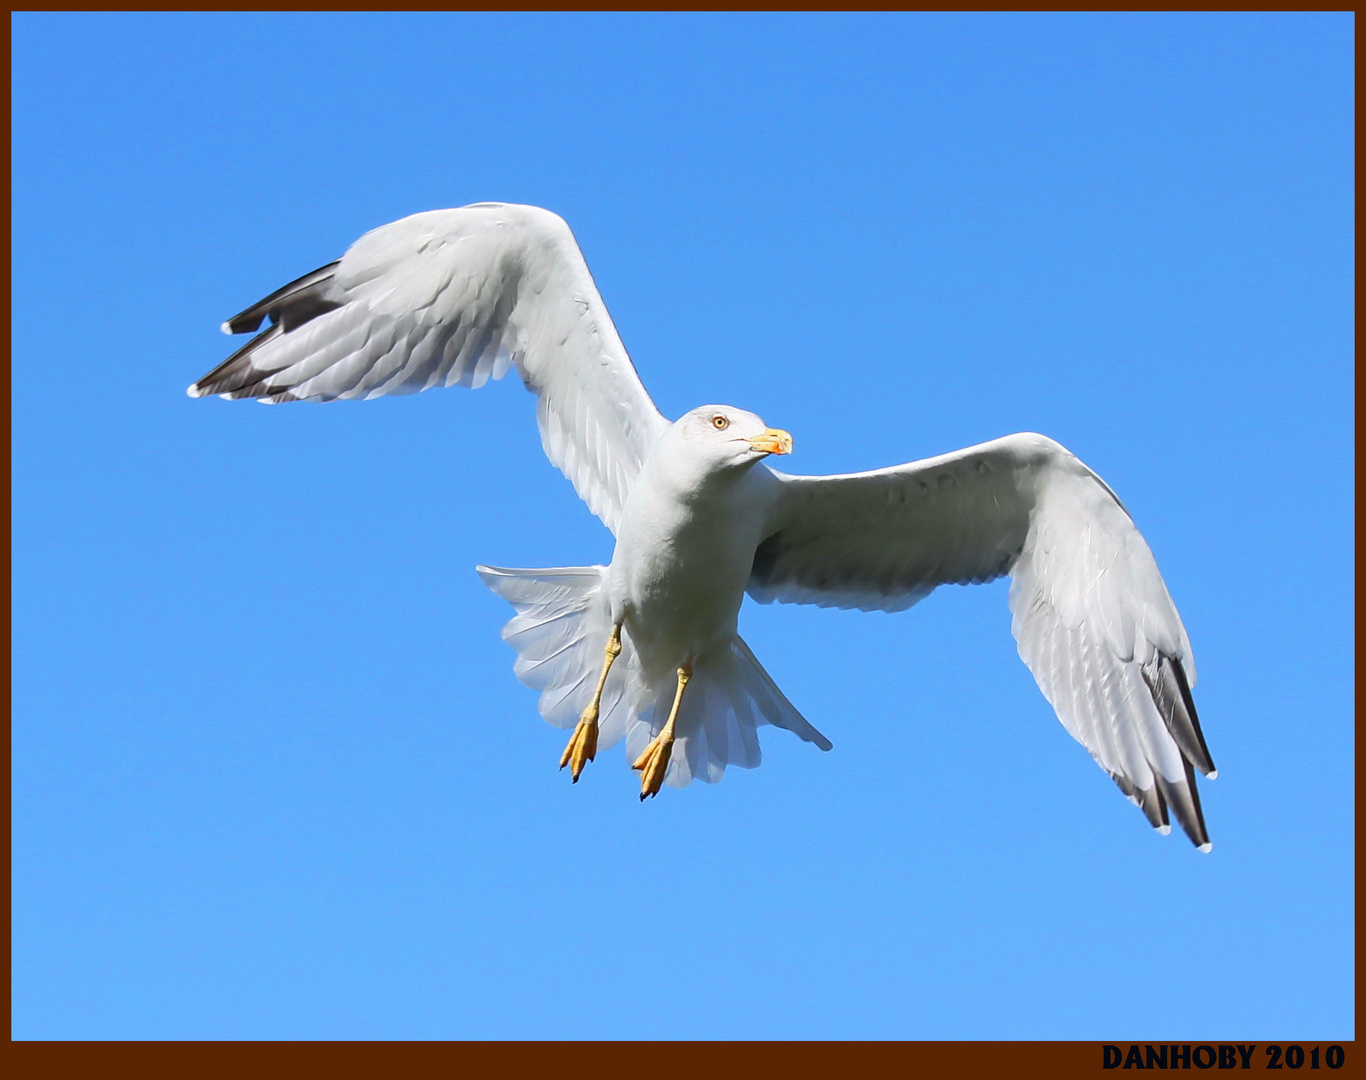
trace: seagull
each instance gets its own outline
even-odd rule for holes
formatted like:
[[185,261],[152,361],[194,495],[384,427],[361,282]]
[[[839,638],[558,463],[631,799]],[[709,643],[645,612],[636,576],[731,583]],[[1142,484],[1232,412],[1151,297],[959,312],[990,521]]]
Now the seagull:
[[732,405],[702,405],[670,423],[657,409],[636,374],[567,223],[547,209],[513,204],[480,203],[410,216],[366,233],[340,258],[294,281],[222,324],[225,334],[259,333],[186,391],[193,397],[253,398],[267,404],[365,399],[455,385],[477,388],[514,370],[535,396],[544,452],[616,538],[611,565],[541,569],[476,568],[486,585],[516,609],[502,636],[516,650],[515,674],[539,693],[540,714],[571,735],[559,762],[576,783],[597,752],[623,740],[644,800],[669,785],[719,781],[727,765],[759,765],[758,727],[767,723],[828,751],[832,744],[795,709],[737,632],[742,599],[895,612],[909,608],[940,585],[1010,578],[1009,603],[1019,653],[1061,722],[1160,833],[1170,833],[1170,814],[1202,852],[1211,849],[1194,774],[1216,775],[1191,695],[1196,675],[1187,634],[1147,544],[1110,486],[1060,444],[1040,434],[1015,434],[944,455],[872,471],[830,476],[789,475],[767,464],[794,449],[791,435]]

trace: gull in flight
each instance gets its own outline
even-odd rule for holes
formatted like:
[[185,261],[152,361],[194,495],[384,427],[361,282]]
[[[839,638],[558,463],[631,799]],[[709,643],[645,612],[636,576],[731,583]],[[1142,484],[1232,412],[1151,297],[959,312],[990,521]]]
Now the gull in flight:
[[1148,546],[1111,488],[1065,448],[1041,434],[1018,434],[925,460],[847,475],[801,476],[777,471],[767,460],[792,453],[791,436],[730,405],[702,405],[670,423],[643,388],[567,224],[552,212],[531,206],[483,203],[410,216],[363,235],[341,258],[283,287],[222,325],[232,335],[263,330],[187,392],[271,403],[363,399],[454,385],[476,388],[514,369],[536,397],[543,450],[617,540],[610,566],[539,569],[477,568],[484,582],[517,611],[502,633],[517,654],[515,673],[540,694],[540,713],[552,725],[573,730],[560,762],[576,781],[595,753],[623,739],[644,800],[662,787],[720,780],[726,766],[754,767],[761,759],[756,727],[769,723],[827,751],[832,744],[789,702],[736,631],[742,598],[892,612],[909,608],[942,583],[983,583],[1009,574],[1012,628],[1020,654],[1064,726],[1162,833],[1171,814],[1201,851],[1210,848],[1194,774],[1216,775],[1190,694],[1196,675],[1187,635]]

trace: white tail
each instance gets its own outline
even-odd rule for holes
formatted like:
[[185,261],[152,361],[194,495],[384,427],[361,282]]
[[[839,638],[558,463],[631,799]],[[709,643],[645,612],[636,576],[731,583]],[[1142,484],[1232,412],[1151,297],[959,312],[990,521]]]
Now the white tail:
[[[487,586],[514,606],[518,614],[505,625],[501,636],[519,653],[513,669],[523,683],[541,692],[539,710],[548,723],[566,729],[574,727],[592,695],[611,625],[605,566],[539,569],[509,569],[481,566],[476,569]],[[827,751],[832,744],[804,719],[769,677],[742,639],[736,636],[724,647],[697,658],[676,726],[678,736],[665,779],[670,786],[684,787],[694,778],[709,782],[720,781],[728,764],[753,769],[761,759],[756,727],[765,723],[788,730]],[[625,737],[628,760],[634,760],[665,723],[676,686],[671,676],[665,685],[646,685],[626,626],[622,632],[622,650],[607,681],[600,707],[598,748],[603,751]]]

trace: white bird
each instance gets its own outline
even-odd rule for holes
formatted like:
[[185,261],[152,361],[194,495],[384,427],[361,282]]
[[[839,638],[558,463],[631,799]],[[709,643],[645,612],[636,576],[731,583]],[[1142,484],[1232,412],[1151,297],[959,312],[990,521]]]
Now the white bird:
[[844,476],[793,476],[770,469],[764,459],[792,451],[791,437],[734,406],[703,405],[670,424],[655,408],[626,353],[568,226],[556,214],[536,207],[481,203],[408,217],[365,234],[339,259],[280,289],[224,324],[225,333],[255,332],[268,316],[271,325],[187,391],[270,403],[368,398],[453,385],[477,387],[514,369],[536,395],[544,451],[617,538],[611,565],[537,570],[478,567],[479,574],[517,612],[502,634],[517,652],[517,677],[540,692],[540,713],[553,725],[574,730],[560,762],[577,781],[586,761],[623,737],[645,799],[669,784],[719,780],[728,764],[752,768],[761,760],[756,727],[771,723],[827,751],[832,744],[791,705],[736,632],[743,594],[760,600],[890,611],[907,609],[939,585],[1012,577],[1009,600],[1019,652],[1063,724],[1158,829],[1169,833],[1169,810],[1200,850],[1210,850],[1193,771],[1216,775],[1190,694],[1196,675],[1187,636],[1147,544],[1108,485],[1061,445],[1039,434],[1017,434],[927,460]]

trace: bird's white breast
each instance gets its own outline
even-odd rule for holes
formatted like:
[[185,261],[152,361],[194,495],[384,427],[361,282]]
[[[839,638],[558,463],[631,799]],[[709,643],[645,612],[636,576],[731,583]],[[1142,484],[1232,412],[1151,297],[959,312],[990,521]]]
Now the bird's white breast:
[[626,502],[610,571],[613,619],[623,619],[649,678],[670,676],[676,667],[728,642],[736,630],[737,616],[778,481],[762,465],[701,477],[679,468],[677,459],[654,454],[646,462]]

